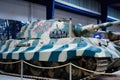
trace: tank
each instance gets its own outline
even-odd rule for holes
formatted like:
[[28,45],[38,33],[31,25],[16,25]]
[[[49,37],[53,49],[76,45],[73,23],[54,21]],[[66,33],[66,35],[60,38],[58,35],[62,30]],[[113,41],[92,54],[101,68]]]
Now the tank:
[[120,40],[119,42],[120,38],[120,33],[119,32],[105,31],[98,30],[97,32],[92,33],[87,36],[92,37],[100,36],[99,37],[99,38],[106,39],[108,39],[117,45],[120,46]]
[[[23,26],[21,30],[17,35],[17,39],[11,39],[4,41],[1,42],[0,47],[0,59],[2,59],[2,61],[11,61],[24,60],[28,62],[29,63],[39,66],[50,67],[63,65],[69,63],[69,62],[89,70],[97,71],[102,72],[106,72],[109,68],[109,70],[113,69],[112,65],[114,64],[119,60],[120,56],[120,46],[118,46],[108,40],[104,39],[99,39],[98,37],[94,38],[83,37],[86,33],[93,32],[100,28],[110,27],[114,25],[119,25],[120,21],[110,22],[108,22],[96,25],[92,24],[84,26],[80,24],[72,24],[72,20],[71,18],[69,19],[59,19],[43,20],[39,20],[32,23],[26,26]],[[24,74],[32,75],[36,76],[49,77],[54,78],[63,79],[67,80],[69,77],[69,66],[64,67],[59,69],[46,70],[34,68],[27,65],[24,65]],[[76,80],[84,77],[88,75],[89,74],[74,67],[72,69],[72,80]],[[8,67],[5,66],[1,68],[4,71],[19,73],[18,67],[19,69],[20,65],[12,65]],[[118,66],[119,62],[114,68],[119,68],[120,64]],[[114,63],[112,64],[109,63]]]

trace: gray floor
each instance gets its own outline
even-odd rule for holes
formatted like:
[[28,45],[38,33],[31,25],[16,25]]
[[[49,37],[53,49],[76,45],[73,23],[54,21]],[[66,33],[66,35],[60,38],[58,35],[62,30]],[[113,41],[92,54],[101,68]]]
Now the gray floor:
[[4,75],[0,75],[0,80],[34,80],[36,79],[31,79],[25,78],[21,79],[20,77],[16,77]]
[[104,76],[100,75],[102,76],[98,76],[93,80],[120,80],[120,71],[117,71],[111,74],[115,74],[117,76]]

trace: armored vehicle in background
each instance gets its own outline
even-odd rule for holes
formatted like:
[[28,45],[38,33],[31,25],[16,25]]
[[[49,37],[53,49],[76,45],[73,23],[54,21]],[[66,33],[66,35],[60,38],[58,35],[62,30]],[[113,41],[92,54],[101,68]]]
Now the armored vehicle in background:
[[[86,69],[95,71],[104,72],[108,69],[109,64],[114,61],[118,60],[120,57],[120,47],[114,44],[108,40],[95,38],[91,38],[83,37],[86,33],[93,32],[98,29],[101,28],[109,27],[115,25],[119,25],[120,21],[112,22],[108,22],[96,25],[91,24],[89,25],[83,26],[80,24],[72,24],[72,20],[71,18],[69,19],[63,19],[55,20],[57,19],[47,20],[39,20],[32,23],[27,26],[22,27],[21,31],[17,34],[17,39],[10,39],[2,42],[0,46],[0,59],[9,60],[24,60],[35,65],[42,66],[46,67],[44,66],[50,67],[62,65],[70,62],[78,66],[82,67]],[[69,70],[68,66],[61,69],[44,70],[40,69],[41,70],[25,65],[24,68],[24,74],[28,74],[38,76],[49,77],[63,79],[68,79],[68,76]],[[83,71],[79,70],[73,67],[72,72],[73,80],[79,79],[88,75]],[[15,71],[16,67],[20,67],[17,65],[13,66],[8,69],[4,68],[1,68],[6,71]],[[117,65],[118,68],[120,65]]]
[[9,38],[15,39],[17,34],[20,30],[23,25],[23,23],[21,21],[8,19],[0,19],[0,40],[9,39],[11,39]]

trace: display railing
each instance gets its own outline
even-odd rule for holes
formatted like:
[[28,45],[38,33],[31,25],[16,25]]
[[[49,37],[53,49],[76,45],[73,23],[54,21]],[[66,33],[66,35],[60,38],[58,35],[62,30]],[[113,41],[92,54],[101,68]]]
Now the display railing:
[[65,67],[69,65],[69,80],[72,80],[72,66],[73,66],[81,70],[92,74],[88,76],[81,79],[79,80],[84,80],[93,78],[94,76],[101,75],[115,76],[118,76],[116,74],[101,72],[99,72],[86,69],[78,66],[72,63],[68,63],[63,65],[51,67],[43,67],[34,65],[23,60],[19,60],[21,61],[7,62],[0,62],[0,64],[6,64],[4,65],[9,64],[7,65],[11,64],[15,64],[20,63],[21,65],[21,70],[20,74],[10,73],[2,71],[0,71],[1,75],[2,74],[8,75],[21,77],[21,80],[23,80],[23,78],[29,78],[43,80],[58,80],[60,79],[56,79],[41,77],[36,76],[24,75],[23,72],[24,68],[23,65],[26,64],[33,67],[41,69],[55,69]]

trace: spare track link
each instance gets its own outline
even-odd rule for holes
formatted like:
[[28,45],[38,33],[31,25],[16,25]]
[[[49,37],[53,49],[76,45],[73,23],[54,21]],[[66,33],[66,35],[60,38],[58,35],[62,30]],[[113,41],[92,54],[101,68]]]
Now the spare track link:
[[108,64],[108,59],[104,58],[97,58],[96,61],[97,62],[96,71],[101,72],[105,72],[107,70]]

